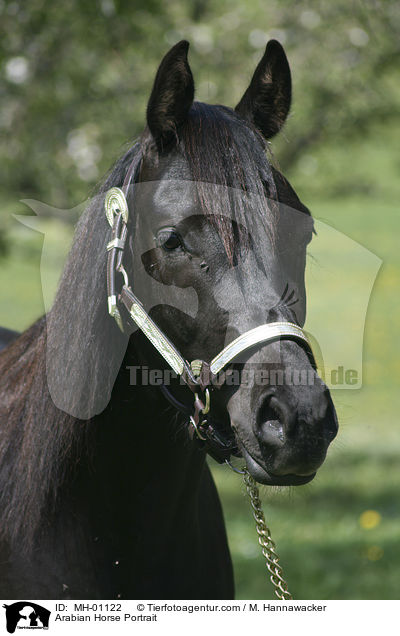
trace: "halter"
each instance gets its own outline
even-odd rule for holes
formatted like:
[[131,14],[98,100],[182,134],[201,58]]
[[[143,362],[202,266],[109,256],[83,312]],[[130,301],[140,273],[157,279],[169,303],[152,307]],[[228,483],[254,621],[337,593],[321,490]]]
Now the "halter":
[[[309,340],[301,327],[291,322],[276,322],[263,324],[244,333],[230,343],[208,363],[202,360],[187,361],[145,310],[142,303],[134,294],[129,284],[128,276],[123,266],[123,257],[126,238],[129,212],[127,201],[127,194],[136,167],[133,161],[128,170],[122,189],[113,186],[105,195],[105,206],[106,216],[111,228],[111,238],[107,246],[107,281],[108,311],[122,331],[125,331],[120,309],[124,307],[130,319],[143,333],[171,368],[192,393],[193,403],[189,405],[180,402],[164,384],[160,388],[164,395],[175,408],[189,417],[189,431],[192,438],[196,438],[212,457],[220,463],[229,460],[230,456],[239,454],[235,439],[231,430],[228,434],[222,431],[210,413],[211,405],[210,392],[215,388],[220,388],[221,382],[217,381],[217,375],[238,358],[242,353],[268,343],[283,339],[295,340],[305,348],[311,363],[315,367],[315,361]],[[121,290],[117,292],[116,277],[117,272],[123,275],[124,281]]]

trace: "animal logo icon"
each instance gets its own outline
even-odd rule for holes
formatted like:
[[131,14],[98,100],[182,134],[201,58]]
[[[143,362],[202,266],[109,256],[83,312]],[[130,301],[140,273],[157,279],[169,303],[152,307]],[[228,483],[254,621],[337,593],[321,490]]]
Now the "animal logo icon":
[[3,606],[6,611],[6,627],[8,632],[12,634],[14,633],[17,627],[44,629],[48,629],[49,621],[51,612],[45,608],[35,603],[28,601],[21,601],[8,605],[4,604]]

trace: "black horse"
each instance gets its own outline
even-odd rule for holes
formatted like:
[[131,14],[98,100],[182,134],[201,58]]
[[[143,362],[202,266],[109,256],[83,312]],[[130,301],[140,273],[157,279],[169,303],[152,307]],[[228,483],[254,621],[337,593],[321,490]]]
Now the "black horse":
[[[288,114],[291,98],[290,70],[284,51],[277,41],[271,41],[237,109],[194,102],[194,83],[187,59],[188,44],[182,41],[171,49],[160,64],[147,110],[147,126],[142,136],[115,165],[79,222],[52,311],[5,347],[0,356],[0,534],[0,597],[12,599],[105,598],[233,598],[234,592],[232,568],[220,503],[207,463],[205,448],[188,434],[187,418],[167,402],[161,389],[146,382],[138,366],[157,371],[167,366],[140,330],[122,332],[107,312],[106,257],[110,229],[104,213],[104,194],[114,186],[121,187],[130,169],[135,183],[128,196],[129,212],[124,267],[141,300],[153,284],[163,290],[159,301],[149,300],[152,318],[187,359],[211,360],[230,340],[258,325],[282,320],[303,325],[305,318],[304,274],[306,247],[312,236],[312,218],[284,177],[270,164],[266,141],[280,130]],[[212,394],[214,414],[224,430],[229,430],[253,477],[262,484],[302,484],[312,479],[337,431],[335,411],[327,388],[318,378],[307,351],[298,342],[287,339],[258,347],[236,366],[242,380],[245,367],[267,372],[307,372],[307,384],[256,382],[254,378],[235,385],[227,382]],[[187,402],[187,388],[172,378],[171,391],[180,402]],[[183,311],[177,292],[190,295]]]

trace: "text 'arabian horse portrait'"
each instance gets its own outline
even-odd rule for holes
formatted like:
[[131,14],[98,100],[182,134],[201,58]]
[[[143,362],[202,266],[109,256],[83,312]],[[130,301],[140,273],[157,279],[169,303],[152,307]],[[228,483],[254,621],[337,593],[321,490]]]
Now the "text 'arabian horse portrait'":
[[0,595],[4,598],[217,598],[234,597],[232,569],[220,504],[206,458],[207,452],[220,462],[241,456],[252,478],[265,485],[297,485],[309,482],[326,457],[327,447],[338,431],[336,417],[328,389],[318,377],[309,343],[303,329],[306,307],[304,281],[306,250],[314,229],[311,217],[285,178],[269,162],[266,141],[280,130],[288,114],[291,98],[290,70],[281,44],[271,40],[245,94],[236,108],[194,102],[194,84],[187,58],[188,44],[183,41],[172,48],[160,64],[147,108],[147,126],[139,141],[118,161],[81,217],[52,310],[4,348],[0,356],[0,504],[1,518]]

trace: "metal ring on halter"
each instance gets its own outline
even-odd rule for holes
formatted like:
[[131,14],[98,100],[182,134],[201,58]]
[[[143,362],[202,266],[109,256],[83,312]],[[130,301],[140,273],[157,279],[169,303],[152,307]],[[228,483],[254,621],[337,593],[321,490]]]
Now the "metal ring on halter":
[[207,439],[201,435],[200,430],[199,432],[198,426],[197,426],[193,417],[194,416],[190,416],[190,421],[194,428],[198,437],[202,440],[205,441],[207,441]]
[[[210,395],[209,390],[210,389],[206,388],[204,394],[205,392],[206,399],[206,403],[203,409],[201,409],[201,413],[204,415],[206,415],[210,410]],[[199,398],[197,392],[196,394],[195,392],[195,403]]]
[[129,285],[129,281],[127,273],[123,265],[121,264],[118,269],[118,273],[119,271],[123,276],[125,285],[128,287]]
[[124,194],[122,190],[118,187],[114,187],[107,191],[105,198],[105,210],[107,219],[111,227],[113,226],[114,218],[115,214],[121,213],[124,222],[127,223],[129,214],[127,202]]
[[225,462],[235,473],[244,475],[245,474],[247,473],[246,468],[241,470],[234,467],[228,459],[225,459]]

